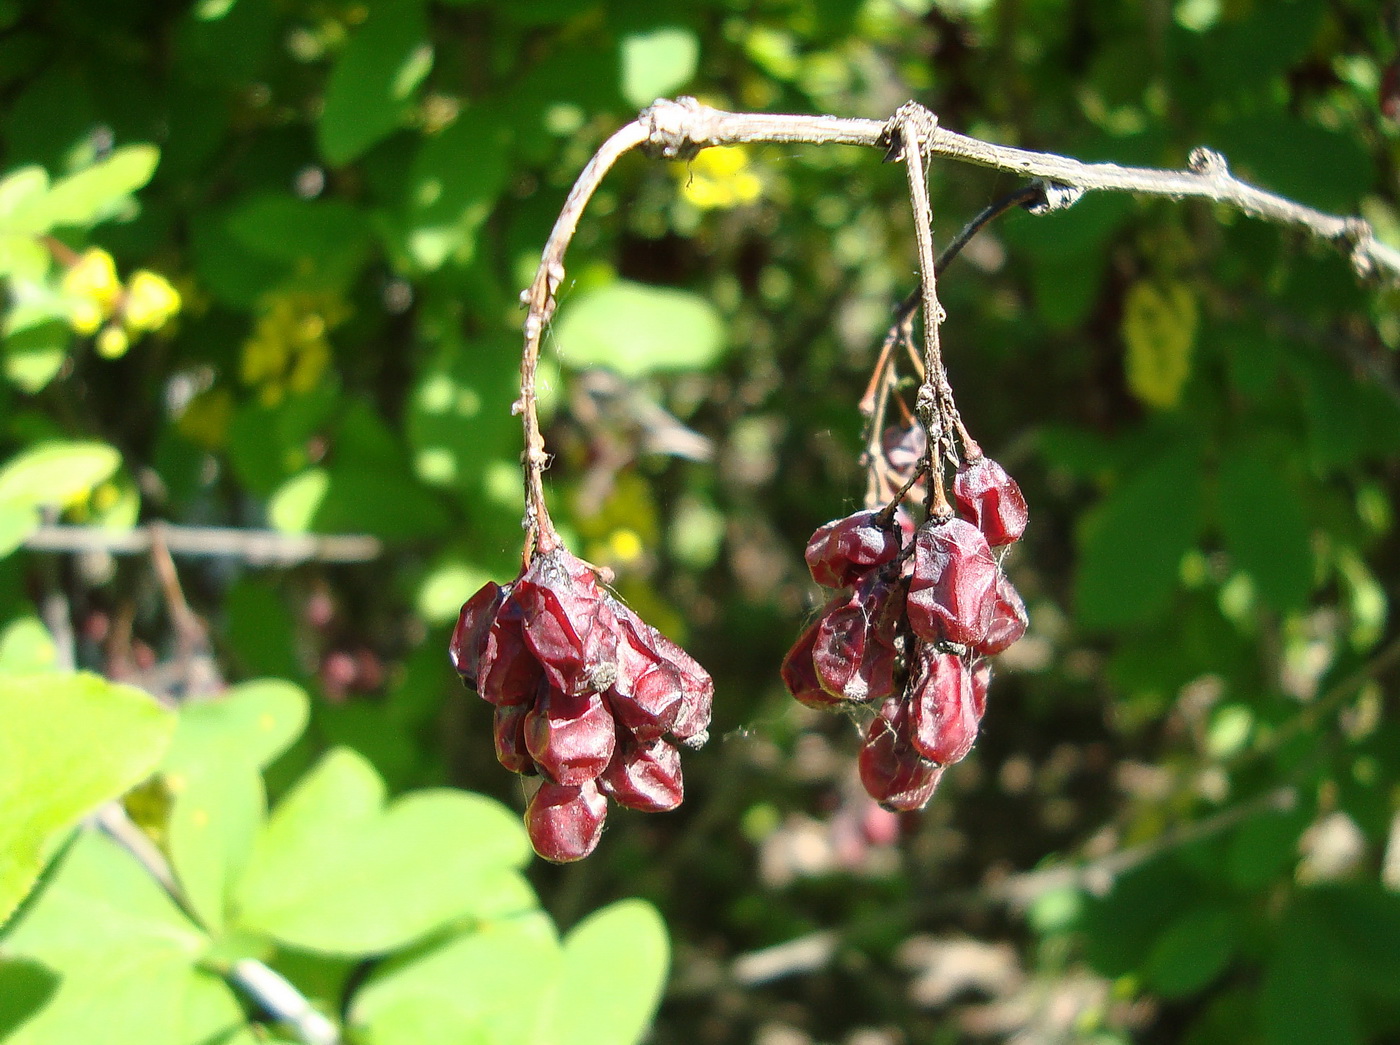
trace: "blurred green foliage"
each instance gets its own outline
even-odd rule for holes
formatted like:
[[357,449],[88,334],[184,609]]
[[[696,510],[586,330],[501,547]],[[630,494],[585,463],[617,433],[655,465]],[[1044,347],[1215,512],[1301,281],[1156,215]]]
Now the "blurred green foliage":
[[[1354,0],[702,0],[682,6],[619,0],[0,1],[0,911],[21,905],[0,933],[0,1041],[247,1042],[282,1033],[224,978],[241,957],[268,961],[360,1042],[636,1042],[716,1042],[909,1042],[987,1039],[1299,1044],[1391,1041],[1400,1030],[1400,732],[1395,724],[1394,513],[1400,469],[1400,295],[1358,280],[1339,251],[1209,205],[1092,194],[1061,214],[1012,213],[979,236],[942,280],[945,350],[964,418],[1028,493],[1032,526],[1006,566],[1031,607],[1031,634],[1002,661],[982,739],[921,817],[884,818],[854,782],[855,726],[791,705],[776,667],[816,600],[800,559],[807,534],[861,497],[859,396],[891,312],[916,271],[902,172],[855,148],[708,149],[686,165],[625,159],[584,215],[542,369],[554,508],[576,551],[616,571],[618,592],[709,666],[718,681],[714,742],[686,759],[688,801],[674,815],[614,815],[598,854],[573,869],[526,866],[519,786],[493,763],[489,709],[461,690],[443,655],[456,607],[487,578],[513,575],[519,550],[518,301],[570,183],[604,137],[657,95],[689,92],[725,108],[884,117],[914,96],[956,131],[1083,158],[1179,167],[1198,144],[1220,150],[1239,175],[1318,207],[1362,216],[1400,246],[1400,129],[1380,113],[1383,76],[1397,49],[1395,8]],[[149,559],[25,549],[46,521],[122,529],[150,521],[380,537],[374,562],[276,567],[235,557],[177,560],[184,610]],[[177,908],[127,852],[79,820],[124,791],[127,811],[170,860],[189,909]],[[939,240],[1017,183],[1009,176],[942,161],[930,173]]]

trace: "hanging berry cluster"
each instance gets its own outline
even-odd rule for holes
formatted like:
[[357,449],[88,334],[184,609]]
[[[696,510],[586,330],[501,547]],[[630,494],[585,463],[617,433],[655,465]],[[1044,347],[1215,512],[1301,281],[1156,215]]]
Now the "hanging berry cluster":
[[[999,464],[986,457],[961,420],[941,358],[939,329],[943,316],[934,285],[941,262],[934,261],[921,153],[931,130],[915,110],[891,128],[891,149],[906,161],[920,258],[921,290],[907,301],[880,354],[861,406],[869,420],[867,509],[819,527],[806,548],[806,561],[815,582],[838,591],[790,650],[781,669],[786,688],[803,704],[828,710],[879,704],[866,733],[858,762],[861,781],[870,795],[890,809],[921,809],[931,798],[945,767],[964,759],[975,741],[985,709],[992,658],[1023,636],[1028,623],[1024,602],[1003,572],[995,551],[1021,539],[1028,513],[1020,488]],[[903,347],[920,380],[913,410],[900,398],[895,349]],[[911,330],[918,310],[923,310],[923,353],[916,351]],[[883,421],[892,404],[903,411],[907,426],[886,428]],[[904,502],[913,494],[922,503],[923,521],[917,527]],[[946,471],[952,468],[952,504],[947,498]]]
[[859,761],[860,777],[869,794],[888,807],[899,810],[921,809],[932,795],[944,768],[970,752],[985,710],[990,660],[1024,635],[1028,618],[1021,598],[1000,567],[993,549],[1018,541],[1027,521],[1026,505],[1017,485],[995,461],[980,456],[963,461],[954,475],[953,492],[959,514],[931,515],[917,529],[902,506],[859,512],[819,527],[806,548],[806,560],[815,582],[839,590],[789,651],[782,668],[783,680],[796,700],[811,707],[833,711],[878,702],[879,711],[866,734]]
[[494,737],[498,762],[513,773],[543,777],[524,814],[530,839],[539,855],[556,862],[578,860],[597,847],[607,813],[609,797],[627,808],[655,812],[673,809],[683,800],[679,751],[666,738],[699,747],[706,739],[714,688],[709,676],[690,656],[640,619],[608,591],[598,570],[561,548],[537,553],[514,581],[504,587],[489,581],[463,606],[449,646],[453,664],[464,682],[494,706]]
[[[706,739],[713,694],[712,679],[685,652],[643,622],[607,590],[608,576],[564,549],[545,504],[543,474],[549,460],[538,420],[536,374],[542,338],[565,276],[563,258],[585,206],[611,164],[638,146],[673,160],[728,141],[850,141],[879,146],[907,165],[922,284],[886,343],[862,407],[870,418],[868,510],[821,527],[806,550],[815,580],[839,591],[790,652],[781,672],[796,697],[817,707],[882,703],[859,758],[861,776],[872,795],[894,809],[914,809],[927,803],[943,767],[964,757],[975,739],[990,675],[987,659],[1019,638],[1026,628],[1025,609],[990,549],[1018,540],[1026,522],[1025,504],[1015,483],[979,450],[961,423],[941,360],[930,211],[923,162],[937,122],[932,113],[911,102],[886,123],[719,113],[689,99],[659,101],[609,138],[583,169],[550,233],[534,281],[521,297],[527,308],[519,403],[524,428],[525,543],[520,574],[505,587],[489,582],[463,606],[451,642],[452,661],[465,683],[493,705],[496,757],[510,771],[542,777],[524,816],[533,846],[546,860],[576,861],[597,847],[611,798],[624,806],[653,812],[675,808],[683,793],[677,741],[697,747]],[[898,344],[908,348],[920,381],[911,423],[881,444],[886,409],[899,400],[892,351]],[[916,527],[903,502],[922,482],[923,522]],[[914,350],[910,331],[919,306],[924,316],[922,359]],[[943,471],[953,466],[957,516],[947,501]]]

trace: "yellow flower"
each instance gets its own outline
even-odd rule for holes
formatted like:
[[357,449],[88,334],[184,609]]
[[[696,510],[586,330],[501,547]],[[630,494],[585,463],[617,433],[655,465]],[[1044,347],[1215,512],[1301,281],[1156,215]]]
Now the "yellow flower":
[[107,359],[118,359],[126,353],[130,344],[127,333],[118,325],[109,325],[101,331],[96,341],[96,347],[98,354]]
[[724,208],[754,202],[762,195],[762,180],[750,167],[746,151],[740,146],[704,148],[690,163],[678,168],[683,196],[694,205],[703,209]]
[[143,269],[134,273],[129,284],[123,310],[123,321],[128,328],[138,331],[155,331],[162,327],[181,310],[181,296],[164,277]]
[[111,254],[99,248],[90,248],[64,273],[61,290],[67,295],[90,303],[104,318],[110,315],[122,289]]
[[104,316],[100,307],[92,298],[81,297],[70,300],[68,319],[70,325],[78,334],[89,335],[93,333],[101,326]]

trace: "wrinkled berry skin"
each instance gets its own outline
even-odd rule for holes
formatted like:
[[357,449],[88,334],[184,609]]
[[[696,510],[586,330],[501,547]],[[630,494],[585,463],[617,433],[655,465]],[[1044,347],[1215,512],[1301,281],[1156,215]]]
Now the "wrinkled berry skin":
[[822,626],[824,618],[819,618],[811,623],[803,632],[785,657],[781,669],[781,676],[789,692],[800,704],[820,710],[826,710],[840,707],[846,703],[841,697],[832,695],[824,688],[815,668],[813,656],[817,633]]
[[877,566],[890,562],[898,556],[901,542],[899,528],[891,522],[882,524],[877,518],[878,512],[866,510],[825,524],[815,531],[808,544],[805,556],[812,577],[818,584],[832,588],[845,588]]
[[915,535],[914,565],[907,598],[908,618],[915,634],[926,642],[946,641],[963,645],[976,645],[986,638],[993,614],[999,568],[986,539],[974,525],[961,519],[951,518],[943,522],[923,525]]
[[713,681],[685,651],[641,620],[609,592],[594,568],[560,547],[537,554],[511,585],[486,584],[463,606],[449,647],[452,663],[464,681],[495,707],[493,730],[497,759],[510,772],[541,775],[545,781],[530,803],[525,819],[532,843],[541,857],[557,862],[580,859],[596,847],[606,815],[608,796],[631,808],[657,812],[674,808],[683,797],[679,752],[666,738],[697,748],[705,741],[713,707]]
[[1002,652],[1021,638],[1028,628],[1028,616],[1023,600],[1008,578],[1002,572],[997,580],[993,613],[986,636],[976,647],[976,652],[985,657],[993,656]]
[[909,722],[906,706],[900,699],[887,700],[869,728],[858,758],[858,769],[861,781],[868,794],[887,809],[901,812],[922,809],[932,797],[943,772],[942,767],[923,758],[911,742]]
[[586,856],[595,849],[601,836],[608,809],[607,800],[590,780],[582,785],[572,786],[546,782],[534,794],[525,813],[527,831],[534,849],[544,859],[558,863],[575,861]]
[[962,515],[980,529],[993,548],[1017,542],[1024,533],[1028,520],[1028,509],[1018,484],[999,464],[984,455],[965,462],[958,468],[953,481],[953,497]]
[[976,739],[980,717],[976,711],[971,672],[961,656],[938,652],[934,647],[924,646],[920,651],[918,670],[910,680],[908,708],[910,740],[914,748],[926,759],[940,765],[949,765],[962,760],[970,751]]

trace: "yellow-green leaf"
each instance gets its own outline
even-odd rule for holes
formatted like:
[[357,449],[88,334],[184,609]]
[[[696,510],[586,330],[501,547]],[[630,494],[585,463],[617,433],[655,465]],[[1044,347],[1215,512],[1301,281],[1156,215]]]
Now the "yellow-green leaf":
[[1129,388],[1140,401],[1153,408],[1166,409],[1176,406],[1191,370],[1191,357],[1198,321],[1198,308],[1193,292],[1183,283],[1140,280],[1128,289],[1125,299],[1121,331],[1126,345],[1126,374]]

